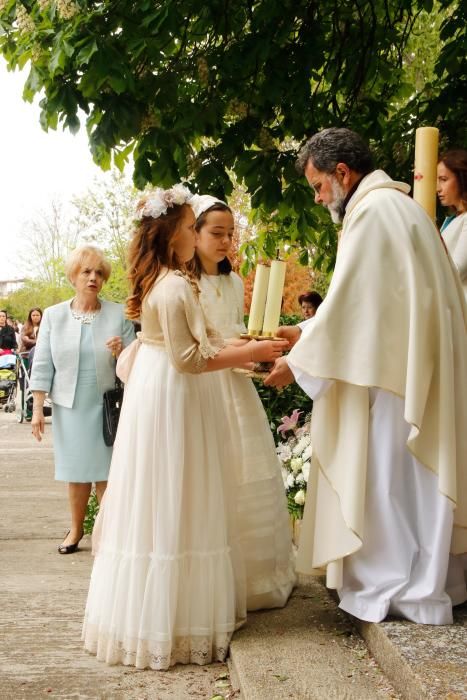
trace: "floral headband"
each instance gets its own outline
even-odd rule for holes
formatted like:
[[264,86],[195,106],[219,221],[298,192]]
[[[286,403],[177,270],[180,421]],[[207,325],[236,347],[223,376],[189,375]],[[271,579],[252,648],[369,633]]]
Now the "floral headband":
[[167,214],[167,209],[176,205],[182,205],[190,202],[193,195],[188,188],[181,184],[177,184],[171,188],[166,190],[159,188],[152,190],[139,202],[136,208],[136,218],[139,219],[146,217],[158,218],[163,215]]

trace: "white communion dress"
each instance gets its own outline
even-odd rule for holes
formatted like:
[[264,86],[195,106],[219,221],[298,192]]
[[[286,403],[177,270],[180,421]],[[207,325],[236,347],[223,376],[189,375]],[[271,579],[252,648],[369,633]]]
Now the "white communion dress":
[[121,663],[141,668],[166,669],[177,663],[204,663],[225,659],[233,631],[246,620],[247,564],[239,522],[242,517],[232,443],[233,434],[219,387],[219,372],[202,373],[208,358],[216,355],[223,342],[208,336],[203,313],[192,284],[181,273],[164,271],[143,303],[141,342],[127,383],[105,497],[94,530],[99,534],[83,626],[84,648],[109,664]]
[[[216,373],[222,402],[227,410],[230,434],[236,454],[235,467],[239,540],[246,569],[247,610],[284,606],[295,583],[294,562],[290,524],[284,487],[273,438],[263,406],[251,379],[229,369]],[[234,338],[246,331],[243,318],[244,296],[242,279],[232,271],[229,275],[202,275],[200,281],[201,294],[200,299],[208,324],[225,339]]]

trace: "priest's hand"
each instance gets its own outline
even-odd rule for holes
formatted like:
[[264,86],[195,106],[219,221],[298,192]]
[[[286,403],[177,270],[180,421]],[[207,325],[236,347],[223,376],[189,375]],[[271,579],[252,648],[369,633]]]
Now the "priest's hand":
[[289,341],[290,347],[291,349],[299,339],[301,335],[301,328],[297,326],[282,326],[277,330],[276,337],[284,338]]
[[274,368],[264,380],[264,384],[268,386],[273,386],[278,388],[286,386],[294,382],[294,376],[289,366],[285,357],[281,357],[275,361]]

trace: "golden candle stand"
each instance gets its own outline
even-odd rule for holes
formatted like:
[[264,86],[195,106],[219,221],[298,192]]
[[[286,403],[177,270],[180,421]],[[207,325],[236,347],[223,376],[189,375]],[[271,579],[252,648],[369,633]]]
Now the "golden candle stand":
[[[240,368],[233,368],[232,371],[250,378],[262,380],[269,374],[272,369],[274,363],[268,362],[257,362],[252,370]],[[283,338],[271,335],[243,333],[244,334],[240,334],[240,339],[245,340],[254,340],[258,341],[273,340],[283,340]]]
[[240,339],[249,340],[255,340],[259,341],[270,340],[283,340],[285,339],[274,335],[262,334],[258,334],[242,333],[240,335]]

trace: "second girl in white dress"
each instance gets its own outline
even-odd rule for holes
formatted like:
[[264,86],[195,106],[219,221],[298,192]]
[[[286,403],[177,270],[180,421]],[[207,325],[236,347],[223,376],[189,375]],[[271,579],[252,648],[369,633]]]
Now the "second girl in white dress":
[[[223,404],[227,407],[230,430],[236,452],[235,475],[237,483],[240,543],[246,565],[247,605],[248,610],[280,606],[286,603],[295,582],[291,536],[285,493],[274,441],[263,406],[251,379],[227,369],[217,374]],[[196,228],[196,254],[190,265],[199,282],[201,290],[200,302],[208,322],[224,339],[238,338],[246,329],[244,323],[244,297],[242,280],[233,270],[227,255],[231,250],[234,228],[232,212],[226,204],[208,195],[199,196],[195,195],[191,203],[197,217]]]

